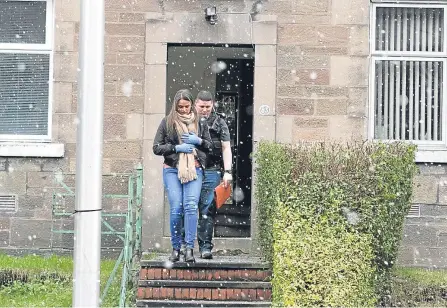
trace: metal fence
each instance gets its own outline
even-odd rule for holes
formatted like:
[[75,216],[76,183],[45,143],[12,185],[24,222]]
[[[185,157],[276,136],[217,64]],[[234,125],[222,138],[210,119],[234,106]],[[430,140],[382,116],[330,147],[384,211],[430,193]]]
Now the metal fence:
[[[121,264],[122,270],[119,307],[125,307],[127,291],[132,282],[133,275],[138,269],[139,258],[141,254],[142,204],[143,171],[142,166],[138,165],[135,170],[129,173],[112,174],[103,176],[103,182],[114,182],[116,186],[112,186],[113,193],[107,193],[108,186],[103,184],[103,208],[101,216],[102,250],[112,249],[120,251],[114,267],[101,294],[101,303],[105,299],[112,283],[116,277]],[[56,174],[58,186],[52,193],[52,237],[51,244],[53,249],[64,248],[73,249],[74,221],[75,189],[65,181],[69,174]]]

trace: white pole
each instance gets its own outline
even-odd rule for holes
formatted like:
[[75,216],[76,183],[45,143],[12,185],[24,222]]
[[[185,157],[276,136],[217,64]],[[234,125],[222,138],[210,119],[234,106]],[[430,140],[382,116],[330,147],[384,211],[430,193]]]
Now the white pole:
[[76,201],[75,224],[74,270],[73,307],[98,307],[100,294],[101,215],[102,203],[102,155],[103,133],[103,117],[104,61],[104,0],[81,0],[81,11],[79,44],[78,105],[78,115],[76,163]]

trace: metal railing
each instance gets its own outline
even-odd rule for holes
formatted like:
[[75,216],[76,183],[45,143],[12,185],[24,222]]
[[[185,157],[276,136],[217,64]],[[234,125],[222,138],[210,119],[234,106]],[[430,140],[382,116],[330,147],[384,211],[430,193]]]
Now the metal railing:
[[[138,270],[138,265],[141,254],[142,212],[142,201],[143,169],[140,163],[133,172],[107,175],[103,175],[103,180],[112,177],[120,180],[121,184],[127,184],[127,193],[103,194],[103,208],[101,216],[102,227],[101,234],[108,236],[114,236],[121,242],[120,253],[116,261],[113,269],[101,294],[101,303],[104,301],[113,282],[117,276],[121,264],[122,266],[122,271],[120,287],[120,296],[119,307],[125,307],[126,303],[128,287],[132,282],[133,272]],[[52,234],[63,236],[65,234],[74,235],[73,215],[74,209],[74,199],[75,195],[74,188],[66,184],[64,180],[68,174],[56,174],[56,180],[59,186],[53,191],[52,206]],[[127,200],[127,208],[124,204],[116,208],[104,206],[105,200]],[[109,223],[108,219],[124,220],[124,223],[117,223],[113,224]],[[57,248],[56,240],[52,238],[51,243],[51,249]],[[102,245],[101,249],[106,249],[111,248]],[[58,247],[70,249],[74,247]]]

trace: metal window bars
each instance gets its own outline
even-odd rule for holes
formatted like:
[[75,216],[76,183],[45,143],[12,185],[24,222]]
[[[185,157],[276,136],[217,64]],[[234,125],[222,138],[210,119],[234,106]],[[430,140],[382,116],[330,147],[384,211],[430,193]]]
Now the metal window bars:
[[371,29],[371,56],[372,88],[370,110],[370,138],[384,140],[406,140],[414,143],[432,148],[446,148],[446,124],[444,118],[446,100],[444,96],[445,90],[447,51],[445,5],[427,5],[403,4],[391,3],[389,4],[374,4],[372,14],[373,25]]

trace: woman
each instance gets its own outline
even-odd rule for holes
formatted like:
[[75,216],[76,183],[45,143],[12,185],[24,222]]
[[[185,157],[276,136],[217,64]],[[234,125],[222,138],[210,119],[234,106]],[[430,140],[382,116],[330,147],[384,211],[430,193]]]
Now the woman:
[[[179,261],[181,245],[183,241],[186,247],[185,256],[185,262],[195,262],[193,251],[196,235],[198,216],[198,205],[206,159],[206,154],[211,150],[211,140],[206,121],[200,121],[193,103],[194,101],[190,90],[182,89],[175,94],[173,105],[168,116],[161,121],[154,139],[153,150],[154,154],[164,156],[163,180],[170,205],[170,220],[171,242],[173,250],[169,260],[173,262]],[[184,240],[182,236],[182,230],[183,224],[185,232]]]

